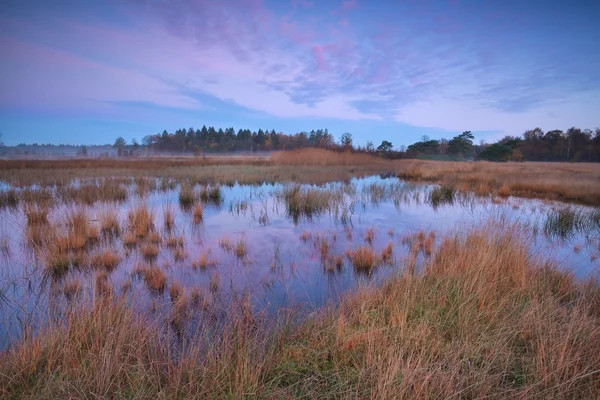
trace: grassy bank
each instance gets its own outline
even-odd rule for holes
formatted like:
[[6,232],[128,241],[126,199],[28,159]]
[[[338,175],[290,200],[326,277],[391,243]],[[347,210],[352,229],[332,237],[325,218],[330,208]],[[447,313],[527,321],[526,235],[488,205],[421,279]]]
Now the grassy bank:
[[[73,309],[62,322],[45,327],[44,333],[22,340],[0,356],[0,395],[4,398],[296,398],[595,398],[600,391],[600,288],[597,281],[580,282],[552,266],[539,264],[530,257],[527,239],[515,228],[489,226],[462,237],[446,237],[419,272],[410,268],[381,287],[364,288],[345,297],[339,305],[327,307],[315,315],[293,323],[282,317],[276,326],[265,327],[244,302],[230,309],[231,321],[217,331],[211,325],[178,342],[167,338],[165,326],[133,311],[125,300],[98,296],[92,307]],[[178,296],[178,324],[194,313],[192,297]]]
[[266,182],[284,182],[319,183],[348,180],[353,177],[359,177],[393,171],[393,162],[367,155],[349,154],[329,152],[321,149],[307,149],[289,152],[275,153],[269,158],[248,156],[244,157],[142,157],[134,159],[104,159],[100,158],[49,160],[0,160],[0,179],[20,186],[66,184],[77,178],[127,178],[146,177],[167,178],[179,181],[190,181],[200,183],[238,183],[254,184]]
[[163,178],[182,182],[227,184],[236,182],[248,184],[276,182],[322,183],[332,181],[346,181],[351,178],[383,173],[396,173],[401,178],[418,182],[444,184],[461,191],[472,191],[481,195],[514,196],[558,200],[596,206],[600,204],[600,165],[587,163],[549,163],[527,162],[522,163],[458,162],[411,160],[392,161],[364,154],[328,152],[322,149],[304,149],[288,152],[275,152],[269,157],[238,156],[196,157],[144,157],[129,159],[15,160],[0,160],[0,179],[19,186],[58,184],[65,185],[77,178],[105,178],[130,179],[145,177]]
[[421,182],[430,182],[451,185],[461,191],[472,191],[481,195],[496,194],[494,195],[558,200],[589,205],[600,205],[600,164],[586,163],[566,163],[518,162],[497,163],[481,161],[475,162],[451,162],[406,160],[396,162],[397,171],[400,178]]

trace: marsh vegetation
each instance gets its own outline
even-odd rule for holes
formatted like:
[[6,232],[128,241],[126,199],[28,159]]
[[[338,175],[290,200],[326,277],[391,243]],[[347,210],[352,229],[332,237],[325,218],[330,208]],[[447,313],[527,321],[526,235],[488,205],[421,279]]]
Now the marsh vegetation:
[[[502,171],[471,170],[471,164],[457,164],[455,178],[434,166],[426,177],[422,164],[411,165],[349,154],[315,152],[260,159],[226,161],[195,159],[144,161],[95,160],[76,168],[67,161],[45,162],[26,161],[0,170],[6,185],[0,192],[0,310],[1,314],[0,397],[64,398],[86,393],[98,397],[222,397],[225,392],[232,398],[349,397],[444,398],[448,397],[591,398],[600,390],[600,289],[597,272],[600,267],[600,214],[592,189],[579,196],[574,182],[561,186],[561,192],[515,189]],[[578,164],[571,173],[593,182],[598,172]],[[566,170],[555,174],[568,182]],[[492,185],[486,174],[497,174]]]

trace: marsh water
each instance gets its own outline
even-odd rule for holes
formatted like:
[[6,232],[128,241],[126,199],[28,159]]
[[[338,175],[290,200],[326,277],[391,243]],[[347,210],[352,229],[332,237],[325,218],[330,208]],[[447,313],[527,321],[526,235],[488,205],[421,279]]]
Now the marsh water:
[[[128,212],[142,204],[152,211],[157,232],[166,237],[162,222],[164,210],[171,210],[175,216],[174,226],[169,234],[184,237],[183,251],[177,254],[162,241],[158,256],[149,262],[137,248],[127,248],[118,236],[102,239],[90,252],[111,249],[119,254],[119,265],[109,273],[108,279],[116,294],[124,294],[134,300],[140,311],[150,311],[158,315],[168,313],[173,303],[168,289],[174,282],[188,292],[196,288],[206,300],[204,309],[225,310],[234,299],[247,298],[255,311],[271,315],[282,309],[301,308],[309,311],[338,300],[346,293],[362,285],[376,285],[406,267],[410,259],[411,245],[419,234],[431,237],[435,245],[447,234],[463,234],[475,226],[520,224],[519,234],[532,243],[532,257],[551,261],[580,278],[596,275],[600,269],[600,217],[597,209],[561,203],[515,198],[496,198],[457,193],[439,193],[440,188],[434,185],[419,185],[402,181],[394,177],[374,176],[318,186],[285,184],[241,185],[220,186],[219,197],[205,202],[201,221],[195,220],[191,210],[179,205],[180,188],[174,184],[165,190],[151,190],[140,196],[134,185],[129,186],[127,198],[119,203],[96,203],[89,205],[57,204],[51,208],[48,217],[49,223],[58,223],[71,208],[84,208],[92,223],[97,223],[96,214],[107,207],[117,209],[121,223],[125,224]],[[24,326],[40,321],[74,300],[64,293],[64,285],[77,279],[82,287],[80,298],[93,298],[97,269],[83,266],[71,267],[60,276],[49,275],[44,265],[45,253],[31,250],[26,235],[27,220],[23,206],[0,209],[0,236],[3,242],[0,263],[0,349],[22,336]],[[346,253],[365,245],[379,254],[391,243],[393,248],[392,259],[367,271],[355,269]],[[151,264],[161,269],[168,278],[165,290],[152,290],[135,272],[140,264]],[[298,209],[290,204],[290,190],[330,195],[319,207]],[[237,254],[225,243],[244,243],[245,251]],[[193,262],[203,256],[210,259],[209,265],[199,268]],[[579,219],[580,223],[562,219],[564,212]],[[426,260],[427,254],[418,255],[418,262]],[[326,260],[338,259],[334,266]]]

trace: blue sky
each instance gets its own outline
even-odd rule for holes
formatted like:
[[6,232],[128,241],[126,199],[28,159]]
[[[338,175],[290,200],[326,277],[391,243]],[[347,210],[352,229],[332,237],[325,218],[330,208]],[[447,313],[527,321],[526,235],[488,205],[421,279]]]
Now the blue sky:
[[424,135],[441,139],[469,129],[480,139],[491,141],[508,134],[514,135],[538,126],[543,129],[596,128],[600,123],[600,1],[542,1],[398,0],[392,1],[242,0],[238,1],[180,0],[37,1],[5,0],[0,7],[0,131],[6,144],[25,143],[111,144],[117,136],[140,139],[146,135],[206,124],[221,127],[274,129],[288,133],[327,127],[337,138],[344,132],[353,133],[356,144],[387,139],[397,146],[414,142]]

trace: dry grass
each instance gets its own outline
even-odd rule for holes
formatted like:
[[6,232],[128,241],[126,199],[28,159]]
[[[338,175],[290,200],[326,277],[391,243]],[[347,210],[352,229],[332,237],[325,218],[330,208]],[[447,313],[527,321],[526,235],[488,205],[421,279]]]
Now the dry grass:
[[173,281],[170,286],[169,290],[169,294],[172,301],[176,301],[184,294],[184,290],[181,286],[180,284],[175,281]]
[[103,270],[96,275],[96,280],[95,291],[97,296],[104,297],[109,297],[113,295],[113,286],[108,280],[108,275]]
[[68,300],[71,300],[80,294],[82,287],[80,280],[76,278],[74,278],[64,283],[63,289],[63,293]]
[[203,204],[197,203],[199,204],[194,205],[192,213],[193,215],[193,220],[195,224],[198,224],[202,222],[203,218],[203,213],[204,209],[202,205]]
[[159,244],[161,243],[162,239],[161,235],[157,232],[153,232],[148,235],[147,240],[149,243],[158,245]]
[[187,259],[188,254],[185,250],[185,249],[181,247],[176,247],[178,248],[173,249],[173,257],[174,261],[179,262],[183,261],[186,257]]
[[165,288],[167,279],[164,273],[160,268],[156,267],[146,267],[141,271],[144,281],[149,288],[153,290],[162,292]]
[[172,249],[181,248],[183,248],[185,244],[185,240],[183,236],[182,236],[171,235],[166,238],[165,242],[166,246]]
[[386,264],[391,264],[393,261],[393,243],[391,242],[390,241],[382,251],[381,256],[381,261]]
[[120,260],[118,253],[111,249],[107,249],[91,257],[90,262],[90,266],[97,268],[102,268],[109,272],[113,271],[117,266],[119,264]]
[[482,161],[470,162],[411,161],[395,161],[396,168],[401,178],[416,181],[433,182],[449,185],[461,191],[473,191],[481,195],[495,194],[502,196],[515,196],[531,198],[553,199],[591,205],[600,205],[600,165],[591,163],[551,163],[529,162],[519,163],[515,162],[495,163]]
[[218,292],[220,287],[220,274],[217,272],[215,272],[211,275],[209,284],[210,290],[213,294],[214,293]]
[[193,269],[194,268],[205,269],[211,267],[213,267],[217,265],[217,261],[211,258],[210,254],[210,250],[204,250],[197,259],[192,262]]
[[365,242],[366,242],[371,245],[373,241],[375,236],[375,232],[374,228],[369,228],[366,233],[365,236]]
[[[549,265],[538,266],[529,256],[529,245],[518,229],[490,227],[460,236],[446,238],[423,267],[423,274],[404,273],[381,286],[368,287],[347,295],[338,306],[331,305],[308,319],[292,323],[282,317],[278,324],[261,326],[245,302],[232,308],[231,320],[220,330],[211,323],[183,346],[163,334],[165,329],[118,300],[104,300],[67,312],[64,321],[47,326],[41,335],[29,336],[0,355],[0,396],[7,398],[76,398],[84,395],[96,398],[221,398],[225,394],[232,398],[377,398],[422,399],[440,398],[595,399],[600,391],[600,288],[596,280],[579,281]],[[216,274],[211,280],[211,291],[218,289]],[[185,317],[173,317],[171,324],[181,324]],[[189,309],[183,304],[176,312]],[[202,294],[192,295],[200,301]]]
[[34,205],[26,205],[24,209],[25,214],[27,221],[28,226],[42,225],[48,223],[48,215],[49,211],[47,207]]
[[98,214],[98,218],[100,225],[100,229],[102,234],[110,236],[110,235],[117,236],[120,234],[120,224],[118,215],[118,211],[114,208],[108,207]]
[[314,148],[308,148],[291,151],[281,152],[274,152],[271,156],[271,161],[278,165],[311,166],[364,166],[370,169],[376,166],[389,168],[392,164],[387,160],[366,154],[348,153],[335,152]]
[[300,240],[305,243],[311,240],[312,238],[312,233],[309,231],[304,231],[300,236]]
[[164,227],[167,232],[169,232],[174,228],[175,222],[175,214],[173,209],[171,205],[169,204],[164,208],[163,213],[163,215]]
[[194,191],[193,186],[186,184],[182,184],[179,193],[179,201],[180,207],[184,209],[188,209],[191,208],[194,203]]
[[376,252],[369,246],[362,246],[354,250],[347,250],[347,256],[351,262],[356,271],[361,272],[369,272],[379,264],[380,260]]
[[154,261],[158,257],[159,251],[159,247],[157,244],[151,243],[146,243],[142,245],[141,249],[141,253],[145,260],[150,261]]
[[135,234],[139,238],[145,238],[148,234],[154,230],[154,215],[152,211],[145,205],[140,204],[133,209],[129,211],[128,216],[128,227],[129,231]]
[[232,241],[229,237],[224,237],[219,240],[219,246],[225,251],[233,254],[240,259],[244,259],[247,255],[248,250],[246,242],[244,237],[241,237],[235,241]]

